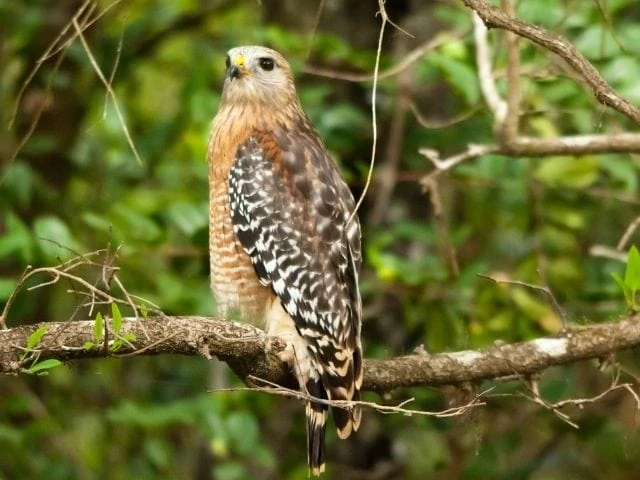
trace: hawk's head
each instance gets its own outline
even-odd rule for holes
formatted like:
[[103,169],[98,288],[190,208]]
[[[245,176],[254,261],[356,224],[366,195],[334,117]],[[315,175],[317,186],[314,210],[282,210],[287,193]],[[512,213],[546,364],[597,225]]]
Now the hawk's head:
[[288,105],[292,100],[296,101],[296,94],[291,69],[284,57],[274,50],[260,46],[241,46],[229,50],[226,59],[226,72],[223,90],[223,101],[238,104],[249,102],[254,103],[271,103]]

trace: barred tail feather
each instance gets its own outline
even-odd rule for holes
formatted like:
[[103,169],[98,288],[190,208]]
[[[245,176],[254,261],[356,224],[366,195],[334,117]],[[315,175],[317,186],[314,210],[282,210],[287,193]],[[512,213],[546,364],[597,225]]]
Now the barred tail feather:
[[[360,389],[362,382],[362,354],[359,344],[356,349],[345,360],[341,365],[337,360],[333,362],[334,369],[331,375],[325,375],[324,380],[328,393],[328,397],[332,400],[360,401]],[[331,408],[338,435],[341,439],[345,439],[349,437],[353,431],[357,431],[361,421],[362,413],[359,405],[353,405],[348,408],[335,406]]]
[[[352,432],[357,431],[360,425],[362,414],[361,409],[359,405],[355,405],[348,409],[337,407],[332,407],[332,412],[337,431],[339,438],[344,439],[348,438]],[[350,400],[355,401],[360,401],[360,392],[356,391]]]
[[[326,421],[327,406],[322,404],[311,402],[307,402],[306,407],[307,443],[308,451],[308,464],[312,474],[317,477],[325,470],[325,443]],[[326,398],[326,392],[320,381],[309,380],[307,383],[307,390],[310,395],[319,398]]]

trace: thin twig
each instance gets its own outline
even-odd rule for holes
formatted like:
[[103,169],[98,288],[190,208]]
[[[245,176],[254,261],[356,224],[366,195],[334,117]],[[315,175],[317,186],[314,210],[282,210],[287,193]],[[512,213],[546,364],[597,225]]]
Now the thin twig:
[[96,73],[104,85],[113,102],[116,113],[120,121],[124,134],[137,162],[142,166],[143,163],[138,153],[121,110],[116,96],[109,82],[108,82],[94,57],[81,29],[75,18],[73,18],[73,24],[75,29],[86,53]]
[[566,317],[562,308],[550,288],[546,285],[537,285],[522,281],[496,278],[485,274],[477,274],[478,277],[487,279],[499,284],[513,285],[520,286],[544,293],[550,300],[553,308],[560,317],[563,325],[563,329],[567,329],[568,326]]
[[372,115],[372,150],[369,168],[364,188],[347,222],[347,225],[351,223],[362,203],[365,197],[372,178],[377,145],[377,96],[378,76],[379,66],[382,49],[382,43],[384,36],[384,31],[388,20],[384,6],[384,0],[378,0],[380,10],[379,10],[382,20],[378,40],[378,44],[376,52],[376,59],[374,69],[374,76],[371,99],[372,103],[371,109]]
[[12,305],[15,300],[18,293],[21,287],[24,283],[28,277],[29,272],[34,268],[31,265],[27,266],[18,279],[16,285],[10,295],[5,304],[1,315],[0,316],[0,326],[3,329],[7,329],[7,325],[6,322],[8,314]]
[[[368,222],[374,226],[378,225],[384,218],[393,191],[397,181],[397,173],[402,154],[407,114],[409,106],[408,100],[410,88],[410,73],[406,71],[398,76],[395,94],[393,111],[391,119],[391,125],[386,140],[386,147],[383,153],[383,161],[376,174],[376,187]],[[395,55],[401,56],[406,47],[405,38],[400,38],[396,43]]]
[[484,145],[468,144],[466,151],[465,151],[442,160],[440,158],[439,154],[436,150],[425,148],[419,149],[419,153],[423,155],[435,165],[436,171],[432,175],[438,175],[443,172],[449,170],[455,166],[465,161],[487,154],[499,152],[500,147],[496,145]]
[[313,25],[310,32],[310,38],[309,43],[305,57],[305,61],[309,57],[313,49],[313,46],[320,22],[324,8],[325,4],[325,0],[320,0],[315,16]]
[[494,387],[489,388],[478,394],[467,404],[458,406],[435,412],[404,408],[405,405],[414,401],[414,398],[407,399],[396,405],[382,405],[376,402],[343,400],[332,400],[315,397],[305,392],[284,387],[273,382],[256,377],[250,377],[249,380],[255,384],[261,384],[264,386],[232,388],[215,390],[213,392],[255,391],[268,393],[326,405],[330,407],[336,407],[351,408],[356,405],[370,408],[379,412],[387,414],[392,413],[398,413],[410,416],[413,415],[432,416],[438,418],[443,418],[461,415],[465,413],[470,409],[485,405],[481,399],[489,393]]
[[468,109],[469,110],[463,112],[448,119],[438,120],[427,119],[420,111],[415,103],[407,99],[410,108],[415,118],[422,127],[429,129],[441,129],[450,127],[467,119],[474,115],[484,107],[478,105]]
[[[113,84],[115,77],[119,64],[120,58],[122,53],[124,34],[124,27],[120,35],[116,52],[116,56],[108,81],[109,87]],[[107,115],[107,111],[109,94],[108,89],[105,93],[104,105],[103,110],[103,119],[105,119]]]
[[[25,80],[22,84],[17,96],[12,114],[7,128],[12,129],[15,124],[21,102],[24,95],[27,89],[44,63],[51,58],[62,52],[54,64],[52,71],[47,80],[45,91],[47,93],[51,90],[56,73],[65,57],[67,48],[76,40],[77,33],[72,34],[64,42],[63,39],[73,24],[73,20],[70,20],[63,28],[58,35],[36,62],[32,69]],[[105,15],[110,10],[123,0],[115,0],[92,18],[90,18],[98,5],[93,5],[87,11],[87,7],[92,3],[91,0],[86,0],[78,9],[74,15],[73,19],[77,20],[84,31]],[[13,162],[17,157],[33,134],[38,124],[46,104],[43,102],[40,106],[26,133],[24,134],[10,158],[8,162]],[[1,183],[5,179],[0,179]]]
[[492,65],[489,45],[487,37],[488,31],[484,23],[474,10],[472,16],[474,30],[474,35],[476,50],[476,62],[478,70],[478,75],[481,91],[486,102],[489,108],[493,114],[497,125],[502,125],[506,115],[507,105],[498,92],[492,72]]
[[[28,86],[30,85],[42,65],[50,58],[66,48],[72,42],[75,37],[69,39],[58,48],[56,48],[63,37],[71,27],[73,21],[69,21],[62,30],[37,61],[20,88],[15,103],[13,112],[8,125],[9,129],[13,128],[18,112],[19,106]],[[91,0],[86,0],[78,9],[74,15],[74,19],[78,18],[81,15],[91,2]]]
[[357,83],[366,82],[374,80],[374,76],[378,81],[395,76],[408,68],[416,62],[421,59],[429,52],[453,40],[461,38],[466,35],[467,31],[456,31],[458,32],[440,34],[429,40],[411,51],[399,62],[395,65],[387,69],[379,71],[377,76],[371,74],[360,74],[344,72],[307,65],[303,67],[303,72],[313,75],[334,79],[347,81]]
[[627,228],[622,236],[619,241],[616,247],[616,250],[621,251],[625,250],[630,238],[634,233],[640,226],[640,216],[637,216],[631,223]]
[[62,279],[66,279],[81,285],[87,291],[80,291],[74,288],[68,292],[90,297],[90,305],[116,303],[129,306],[133,310],[133,314],[138,318],[139,308],[134,301],[135,299],[149,306],[155,310],[159,310],[158,306],[140,297],[130,295],[115,273],[109,276],[116,284],[125,298],[121,299],[98,287],[97,282],[93,284],[72,272],[80,266],[91,266],[102,269],[103,273],[105,269],[117,270],[118,268],[106,264],[92,261],[90,257],[106,252],[102,249],[87,254],[79,255],[54,267],[43,267],[37,268],[27,267],[18,280],[16,286],[9,297],[0,316],[0,327],[6,329],[6,321],[12,305],[18,293],[24,284],[29,278],[42,274],[52,277],[27,288],[28,292],[58,283]]

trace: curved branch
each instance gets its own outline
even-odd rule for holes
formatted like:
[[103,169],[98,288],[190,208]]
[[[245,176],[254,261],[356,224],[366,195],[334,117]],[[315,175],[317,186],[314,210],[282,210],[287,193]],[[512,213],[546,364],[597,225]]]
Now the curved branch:
[[635,106],[615,92],[598,71],[566,38],[560,35],[546,30],[538,26],[527,23],[509,15],[500,9],[491,5],[485,0],[463,0],[466,6],[477,12],[487,26],[507,30],[532,41],[558,55],[570,65],[584,80],[592,90],[596,98],[599,102],[612,108],[633,120],[636,124],[640,124],[640,110]]
[[[276,355],[285,345],[278,341],[269,342],[271,350],[267,351],[264,332],[250,325],[214,318],[193,316],[167,317],[158,316],[141,319],[125,318],[118,336],[110,330],[108,338],[128,335],[129,342],[121,342],[117,351],[105,351],[102,343],[94,338],[94,321],[82,321],[42,323],[0,330],[0,373],[19,373],[30,366],[34,359],[56,358],[62,361],[113,356],[173,354],[198,355],[207,358],[215,356],[227,363],[241,379],[250,384],[251,376],[286,386],[295,385],[291,374],[278,360]],[[593,358],[601,358],[622,350],[640,346],[640,313],[617,321],[570,328],[560,335],[544,337],[529,341],[509,344],[496,344],[485,349],[433,354],[420,353],[389,359],[365,359],[363,390],[384,392],[403,387],[456,384],[513,376],[525,376],[541,372],[550,367]],[[26,352],[25,346],[30,335],[44,325],[48,331],[32,351]],[[96,345],[89,349],[82,347],[91,341]]]

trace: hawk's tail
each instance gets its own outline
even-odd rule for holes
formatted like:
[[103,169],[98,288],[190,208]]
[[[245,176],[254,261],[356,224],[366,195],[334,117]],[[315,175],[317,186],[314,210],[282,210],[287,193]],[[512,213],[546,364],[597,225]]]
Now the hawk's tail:
[[[306,390],[310,396],[320,399],[327,399],[339,401],[358,401],[360,397],[360,389],[362,382],[362,356],[359,345],[348,358],[344,358],[344,362],[340,362],[342,356],[338,355],[331,364],[331,368],[324,368],[320,377],[315,379],[311,378],[306,382]],[[308,458],[309,467],[313,475],[317,476],[324,472],[324,449],[327,411],[328,405],[311,401],[307,403],[306,408]],[[338,435],[342,439],[349,437],[352,432],[357,430],[361,421],[361,410],[358,404],[347,408],[340,406],[332,406],[331,408]]]
[[[306,420],[307,436],[308,458],[308,464],[312,474],[317,476],[324,472],[325,466],[324,455],[327,405],[313,402],[306,403]],[[307,392],[313,397],[326,399],[326,391],[323,386],[320,379],[314,380],[310,379],[306,384]]]
[[[329,369],[325,369],[323,377],[328,398],[337,401],[359,401],[363,375],[362,370],[362,355],[361,348],[358,344],[355,350],[346,349],[336,353]],[[358,430],[361,420],[361,409],[359,405],[353,405],[348,408],[333,405],[331,408],[338,435],[342,439],[346,439],[354,431]]]

